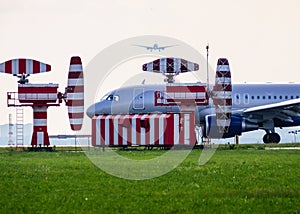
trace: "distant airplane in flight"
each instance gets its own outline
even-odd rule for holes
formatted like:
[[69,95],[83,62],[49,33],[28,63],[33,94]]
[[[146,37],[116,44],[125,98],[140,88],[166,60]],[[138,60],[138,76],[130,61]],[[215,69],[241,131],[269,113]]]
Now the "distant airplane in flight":
[[156,43],[154,43],[153,46],[137,45],[133,45],[135,46],[145,48],[150,51],[152,52],[153,50],[156,51],[160,51],[158,52],[165,50],[167,48],[177,46],[177,45],[161,46],[160,46]]

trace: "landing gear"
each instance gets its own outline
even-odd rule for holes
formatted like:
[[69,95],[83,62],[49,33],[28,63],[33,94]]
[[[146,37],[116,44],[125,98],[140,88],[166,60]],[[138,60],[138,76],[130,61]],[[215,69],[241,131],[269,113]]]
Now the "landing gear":
[[270,143],[279,143],[281,139],[279,134],[274,132],[270,133],[266,133],[263,137],[263,142],[267,144]]

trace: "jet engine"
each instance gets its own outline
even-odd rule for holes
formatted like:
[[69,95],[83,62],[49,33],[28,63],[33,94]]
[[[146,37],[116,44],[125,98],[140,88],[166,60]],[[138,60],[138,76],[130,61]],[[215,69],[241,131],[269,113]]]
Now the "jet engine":
[[205,135],[210,137],[211,138],[228,138],[233,137],[237,135],[241,135],[243,133],[241,132],[246,132],[256,130],[259,128],[257,123],[250,122],[248,121],[244,118],[240,116],[231,115],[230,126],[229,124],[228,128],[227,132],[221,132],[219,131],[219,127],[217,123],[218,119],[217,119],[216,115],[207,115],[205,118]]

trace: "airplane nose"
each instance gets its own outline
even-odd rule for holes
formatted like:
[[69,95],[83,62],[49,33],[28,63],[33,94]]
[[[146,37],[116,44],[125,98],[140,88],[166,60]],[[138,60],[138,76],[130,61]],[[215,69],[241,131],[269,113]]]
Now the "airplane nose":
[[89,107],[88,108],[86,111],[87,116],[91,118],[96,114],[96,107],[94,103],[93,105],[92,105]]

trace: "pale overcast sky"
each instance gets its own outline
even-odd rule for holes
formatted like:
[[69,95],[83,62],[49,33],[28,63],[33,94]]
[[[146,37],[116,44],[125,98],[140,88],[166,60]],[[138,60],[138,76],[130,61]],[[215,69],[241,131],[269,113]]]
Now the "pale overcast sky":
[[[300,1],[296,0],[204,0],[112,0],[108,1],[100,0],[88,0],[84,1],[74,0],[1,0],[0,7],[0,62],[19,57],[33,58],[53,65],[50,73],[30,78],[30,82],[59,83],[61,92],[66,85],[69,59],[71,55],[80,55],[85,65],[100,51],[118,41],[132,37],[146,35],[160,35],[179,39],[199,50],[200,52],[205,53],[205,45],[210,42],[210,63],[214,64],[219,57],[226,57],[230,59],[233,82],[300,82],[299,68],[300,32]],[[1,111],[0,124],[8,123],[8,113],[15,113],[15,109],[6,107],[6,91],[17,91],[16,79],[5,74],[0,74],[0,105]],[[48,111],[49,134],[58,134],[64,132],[70,132],[65,107],[56,108],[51,106]],[[25,122],[32,122],[32,110],[27,108],[25,118]],[[59,124],[56,123],[57,118],[61,118]]]

